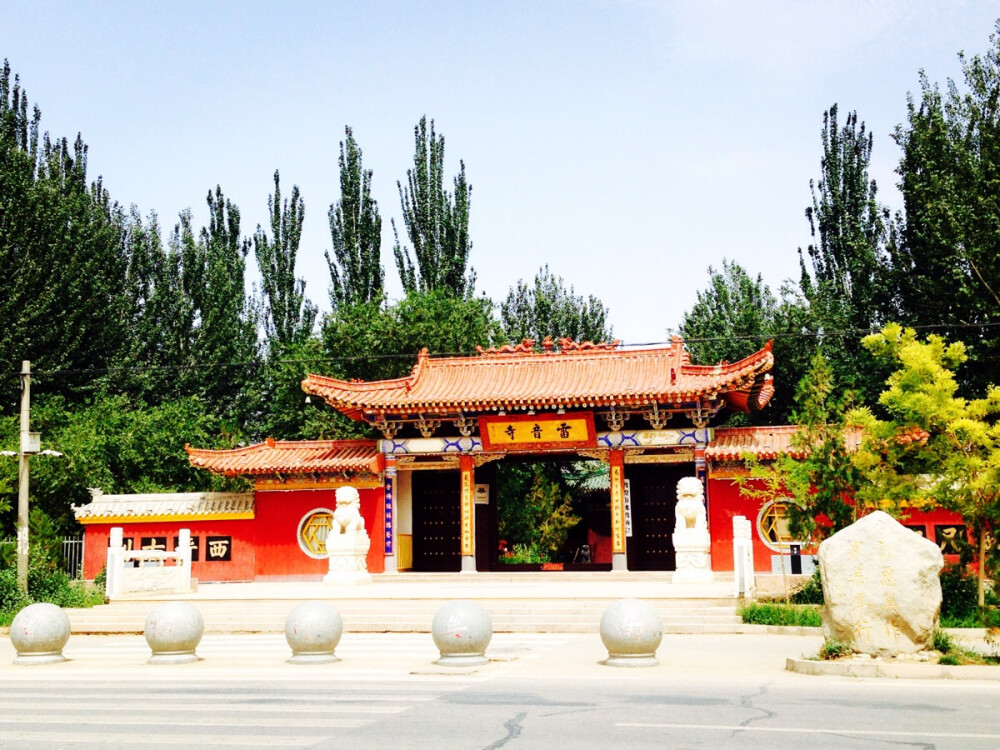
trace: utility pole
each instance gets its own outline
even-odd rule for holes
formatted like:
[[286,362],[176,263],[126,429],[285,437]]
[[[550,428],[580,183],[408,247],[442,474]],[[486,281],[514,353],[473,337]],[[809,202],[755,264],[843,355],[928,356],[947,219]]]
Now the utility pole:
[[20,427],[19,463],[18,480],[17,542],[16,546],[17,558],[17,584],[22,591],[27,592],[28,582],[29,538],[29,458],[30,454],[39,452],[40,448],[39,434],[29,432],[30,396],[30,361],[22,361],[21,376]]

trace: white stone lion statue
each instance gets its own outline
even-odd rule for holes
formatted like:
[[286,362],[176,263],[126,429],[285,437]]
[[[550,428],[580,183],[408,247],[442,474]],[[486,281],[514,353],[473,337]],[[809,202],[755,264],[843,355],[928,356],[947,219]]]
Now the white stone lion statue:
[[365,527],[363,518],[360,513],[360,497],[358,492],[354,487],[346,486],[337,489],[335,493],[336,501],[336,507],[333,514],[332,534],[349,534],[353,535],[364,531]]
[[684,477],[679,480],[677,487],[677,494],[678,498],[675,508],[675,534],[692,529],[696,530],[707,529],[707,522],[705,508],[703,500],[704,494],[704,488],[702,482],[696,477]]

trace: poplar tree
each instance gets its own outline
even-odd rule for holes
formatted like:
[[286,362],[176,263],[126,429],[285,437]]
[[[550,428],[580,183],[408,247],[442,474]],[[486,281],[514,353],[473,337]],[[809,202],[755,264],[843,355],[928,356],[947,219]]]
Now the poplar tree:
[[405,227],[414,252],[411,259],[410,248],[401,245],[394,221],[392,223],[395,236],[394,256],[403,287],[407,293],[440,291],[457,296],[471,296],[475,285],[475,273],[469,266],[469,256],[472,246],[469,234],[469,217],[471,186],[467,183],[464,162],[460,161],[460,170],[453,180],[454,190],[450,193],[444,189],[444,137],[436,134],[433,120],[428,124],[425,115],[414,129],[415,141],[414,168],[407,171],[407,186],[397,182]]
[[[122,239],[123,214],[99,180],[87,183],[87,146],[78,134],[74,142],[40,133],[41,110],[29,105],[29,98],[6,60],[0,73],[0,276],[5,286],[0,298],[0,368],[14,373],[23,359],[31,360],[36,371],[58,371],[62,374],[51,386],[75,397],[94,378],[94,370],[107,368],[125,340],[123,280],[126,264]],[[16,402],[17,379],[3,379],[3,400],[9,405]]]
[[981,393],[993,380],[1000,349],[1000,207],[996,198],[1000,179],[1000,20],[986,55],[968,58],[960,54],[964,86],[950,79],[943,92],[921,72],[919,98],[909,97],[907,123],[897,128],[894,138],[904,151],[898,170],[906,217],[893,256],[902,321],[909,325],[933,325],[949,327],[969,345],[969,359],[959,374],[959,382],[971,393]]
[[517,343],[527,337],[540,341],[547,337],[556,340],[561,337],[568,337],[580,341],[602,342],[611,340],[612,330],[607,321],[608,310],[598,298],[592,295],[586,298],[576,294],[572,286],[567,290],[563,279],[552,273],[546,264],[537,272],[531,286],[522,279],[509,292],[506,299],[500,306],[500,316],[505,335],[512,342]]
[[821,342],[837,380],[842,386],[856,388],[869,403],[876,399],[883,377],[873,369],[873,361],[861,345],[859,331],[867,332],[878,328],[886,321],[891,295],[887,279],[886,230],[886,211],[877,203],[877,184],[869,175],[873,138],[855,112],[851,112],[842,126],[838,123],[838,108],[835,103],[823,115],[821,176],[817,182],[810,181],[812,204],[805,212],[813,241],[804,252],[800,249],[800,289],[809,307],[810,326]]
[[245,264],[251,241],[240,234],[240,211],[224,194],[218,185],[214,193],[210,190],[206,200],[209,210],[209,224],[201,230],[196,251],[201,257],[203,265],[198,271],[203,283],[194,288],[192,297],[198,312],[193,351],[195,361],[200,368],[201,391],[209,401],[231,418],[236,418],[247,409],[240,381],[255,365],[258,352],[257,313],[245,290]]
[[749,415],[730,413],[727,417],[727,424],[784,424],[790,419],[797,384],[807,371],[816,347],[811,337],[802,335],[807,328],[808,311],[802,301],[789,288],[783,288],[780,299],[774,295],[759,273],[755,278],[739,263],[723,259],[722,270],[708,267],[709,285],[698,293],[696,303],[683,316],[678,330],[697,364],[714,364],[724,360],[732,363],[752,354],[772,340],[775,361],[781,364],[774,371],[775,394],[766,409]]
[[294,276],[306,206],[297,186],[293,186],[291,199],[282,201],[279,171],[274,171],[274,194],[269,196],[270,236],[258,225],[253,241],[255,255],[261,275],[266,313],[265,321],[267,337],[273,349],[304,341],[312,331],[318,310],[305,296],[305,281]]
[[325,254],[331,277],[330,299],[332,309],[362,303],[380,302],[384,294],[384,271],[381,264],[381,220],[377,203],[371,196],[372,170],[364,170],[362,166],[362,152],[354,138],[352,130],[348,125],[345,129],[346,137],[340,144],[339,168],[341,197],[339,202],[330,206],[328,217],[334,256],[332,261],[329,252]]

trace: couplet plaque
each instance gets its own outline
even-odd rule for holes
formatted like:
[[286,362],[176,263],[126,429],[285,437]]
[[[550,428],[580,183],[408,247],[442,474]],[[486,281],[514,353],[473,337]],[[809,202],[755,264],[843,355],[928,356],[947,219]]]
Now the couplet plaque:
[[487,416],[479,417],[479,428],[484,451],[539,451],[565,449],[596,448],[597,442],[593,414],[589,412],[557,414]]

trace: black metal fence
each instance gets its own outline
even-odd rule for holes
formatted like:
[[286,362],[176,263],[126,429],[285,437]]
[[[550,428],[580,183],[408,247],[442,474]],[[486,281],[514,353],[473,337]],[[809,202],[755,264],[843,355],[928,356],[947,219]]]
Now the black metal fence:
[[[73,579],[82,577],[84,555],[84,541],[82,536],[78,537],[63,537],[62,542],[62,557],[65,572]],[[0,561],[4,567],[16,565],[16,540],[12,538],[0,539]]]

